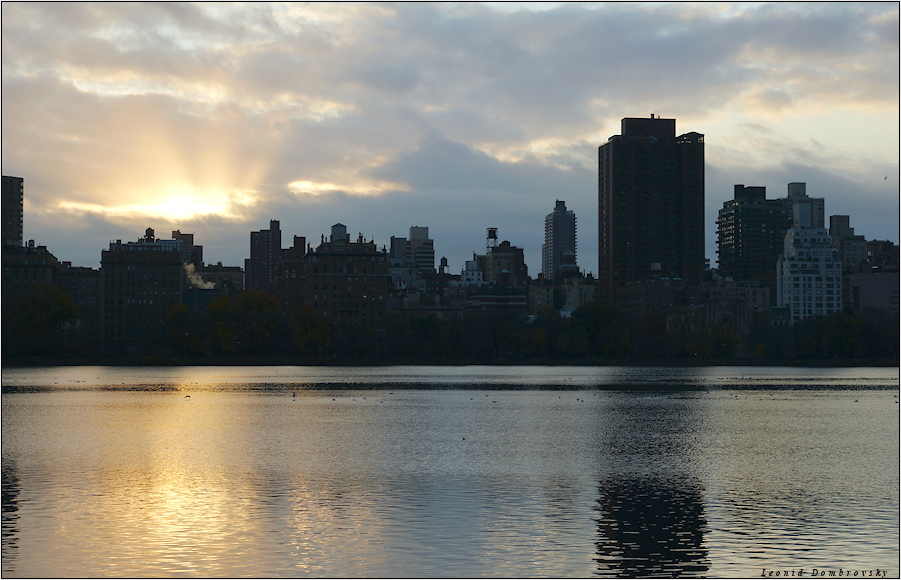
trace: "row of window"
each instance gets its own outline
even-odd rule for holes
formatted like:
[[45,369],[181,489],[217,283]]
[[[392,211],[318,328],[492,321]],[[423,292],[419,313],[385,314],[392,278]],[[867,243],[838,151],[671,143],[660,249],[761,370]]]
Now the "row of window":
[[[18,272],[13,274],[13,281],[16,282],[22,281],[25,282],[37,282],[38,280],[37,273],[32,271],[30,279],[26,274],[22,276],[21,280]],[[46,274],[42,271],[40,274],[40,282],[46,282]]]

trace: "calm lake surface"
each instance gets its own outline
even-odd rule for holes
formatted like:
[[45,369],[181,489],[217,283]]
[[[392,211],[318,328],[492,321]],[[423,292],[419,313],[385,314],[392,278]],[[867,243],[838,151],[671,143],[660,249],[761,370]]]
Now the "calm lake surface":
[[253,577],[700,576],[729,577],[759,576],[764,571],[878,571],[899,576],[899,369],[480,367],[313,368],[309,367],[203,367],[163,368],[62,367],[2,370],[2,573],[4,577]]

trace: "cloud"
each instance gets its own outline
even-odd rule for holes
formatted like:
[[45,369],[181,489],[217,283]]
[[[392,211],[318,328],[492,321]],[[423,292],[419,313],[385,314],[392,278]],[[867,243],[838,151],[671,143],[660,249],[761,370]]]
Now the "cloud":
[[[338,220],[378,236],[403,235],[410,225],[429,225],[437,247],[452,247],[452,265],[481,249],[485,226],[492,225],[525,249],[534,274],[539,267],[544,215],[562,198],[579,216],[579,264],[596,270],[596,148],[619,130],[619,118],[654,113],[678,119],[678,130],[704,132],[708,149],[708,223],[721,187],[772,179],[805,180],[790,171],[845,179],[843,188],[835,188],[836,206],[880,195],[869,183],[869,174],[898,174],[898,4],[569,4],[536,10],[473,4],[361,4],[3,3],[2,7],[3,173],[26,177],[26,227],[44,242],[74,252],[72,240],[91,236],[83,255],[97,254],[97,240],[137,236],[148,226],[194,231],[207,253],[233,265],[246,258],[248,233],[279,217],[292,234],[315,236]],[[865,219],[888,219],[870,211]]]

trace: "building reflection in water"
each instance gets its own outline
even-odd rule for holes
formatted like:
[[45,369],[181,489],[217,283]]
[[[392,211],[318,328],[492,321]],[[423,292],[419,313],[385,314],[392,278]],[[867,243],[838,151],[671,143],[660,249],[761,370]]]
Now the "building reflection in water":
[[698,452],[693,443],[704,419],[697,406],[675,396],[638,397],[625,395],[606,410],[600,443],[602,468],[598,486],[596,559],[599,575],[619,577],[703,576],[710,568],[704,537],[707,530],[703,482],[696,476]]
[[703,542],[706,525],[701,485],[691,480],[611,479],[600,482],[598,505],[599,517],[597,521],[599,536],[597,551],[598,570],[601,575],[622,577],[685,576],[700,576],[707,572],[709,564]]
[[11,573],[15,571],[15,564],[18,554],[18,536],[19,532],[18,497],[20,489],[19,479],[14,461],[3,458],[2,463],[2,525],[0,525],[0,536],[2,536],[2,573]]

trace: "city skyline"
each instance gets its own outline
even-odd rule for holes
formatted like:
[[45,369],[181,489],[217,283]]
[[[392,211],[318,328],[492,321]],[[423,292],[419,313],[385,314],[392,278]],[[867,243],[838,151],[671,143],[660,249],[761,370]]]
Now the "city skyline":
[[144,229],[193,231],[209,262],[240,266],[249,255],[248,234],[279,218],[283,233],[315,239],[338,222],[383,246],[415,224],[430,228],[436,259],[446,255],[453,273],[482,248],[485,227],[498,227],[500,238],[524,249],[530,274],[540,272],[544,217],[556,198],[581,217],[579,267],[596,274],[597,148],[618,132],[620,118],[656,115],[677,120],[677,132],[697,131],[706,137],[705,255],[716,262],[716,215],[738,183],[765,187],[777,198],[789,182],[806,182],[809,195],[825,198],[827,215],[850,215],[853,227],[868,239],[898,239],[898,4],[706,5],[591,5],[493,6],[282,5],[4,4],[3,9],[3,174],[25,178],[25,235],[74,265],[98,267],[101,251],[114,239],[136,239]]

